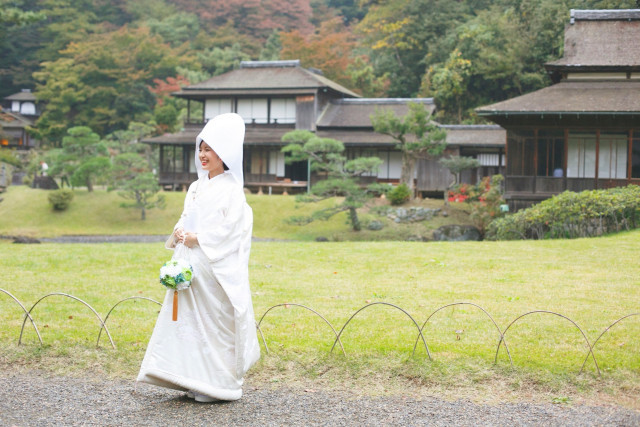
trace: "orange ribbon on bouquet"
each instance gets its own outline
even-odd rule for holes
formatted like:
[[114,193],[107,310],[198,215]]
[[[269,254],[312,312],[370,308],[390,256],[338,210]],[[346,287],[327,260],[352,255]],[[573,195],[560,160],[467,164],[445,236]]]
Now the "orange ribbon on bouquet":
[[173,315],[172,319],[173,321],[177,321],[178,315],[178,291],[176,290],[174,290],[173,303]]

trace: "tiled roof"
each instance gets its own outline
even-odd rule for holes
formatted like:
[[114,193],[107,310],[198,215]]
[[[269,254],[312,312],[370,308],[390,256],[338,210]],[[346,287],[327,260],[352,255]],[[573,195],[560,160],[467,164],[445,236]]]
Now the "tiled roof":
[[341,93],[348,97],[359,97],[359,95],[321,75],[301,67],[289,64],[294,61],[275,61],[273,62],[255,62],[256,66],[245,66],[217,76],[203,82],[185,87],[173,95],[182,96],[187,96],[191,94],[201,94],[204,90],[211,94],[215,94],[219,91],[254,94],[256,89],[270,91],[299,89],[297,90],[329,88]]
[[22,115],[18,113],[11,112],[4,110],[0,110],[0,127],[7,128],[23,128],[33,125],[33,121]]
[[5,100],[16,101],[30,101],[34,102],[36,101],[36,97],[31,91],[27,90],[23,90],[23,91],[10,95],[4,98]]
[[[505,130],[497,125],[473,125],[469,126],[447,125],[442,125],[447,131],[447,144],[452,145],[495,146],[505,146]],[[377,133],[372,130],[366,130],[342,128],[343,129],[333,129],[317,130],[316,135],[322,138],[330,138],[338,140],[349,146],[359,145],[366,146],[379,146],[392,147],[396,145],[396,141],[389,136]],[[282,136],[293,128],[275,128],[247,126],[245,136],[245,145],[284,145],[281,140]],[[176,144],[187,145],[194,144],[198,130],[188,130],[175,134],[168,134],[144,140],[145,143],[160,144]]]
[[428,111],[432,112],[436,109],[432,98],[368,98],[366,99],[345,99],[333,101],[325,107],[317,122],[318,128],[372,128],[370,117],[377,109],[393,111],[396,115],[401,116],[406,115],[409,110],[408,103],[420,103],[425,105]]
[[[294,128],[276,127],[257,127],[247,126],[245,129],[245,145],[284,145],[281,140],[282,136]],[[168,144],[175,144],[186,145],[195,144],[196,138],[201,129],[190,128],[180,132],[172,134],[167,134],[143,140],[142,142],[161,145]]]

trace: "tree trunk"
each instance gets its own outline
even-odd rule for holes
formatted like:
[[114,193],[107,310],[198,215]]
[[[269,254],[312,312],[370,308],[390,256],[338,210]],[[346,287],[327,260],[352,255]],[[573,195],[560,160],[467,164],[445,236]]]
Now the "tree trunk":
[[410,200],[414,200],[415,196],[414,178],[415,162],[416,160],[412,153],[403,150],[402,156],[401,182],[406,184],[410,191]]
[[145,220],[146,218],[146,212],[145,205],[146,204],[142,203],[142,196],[140,191],[135,191],[137,205],[140,206],[141,210],[141,220]]
[[353,231],[360,231],[361,229],[361,225],[358,217],[356,208],[349,208],[349,214],[352,227]]
[[88,192],[92,192],[93,190],[93,188],[92,183],[90,178],[88,177],[86,181],[86,185],[87,185]]
[[455,180],[447,186],[447,187],[444,192],[444,204],[445,206],[449,206],[448,195],[449,191],[452,186],[457,184],[459,181],[459,174],[454,174]]

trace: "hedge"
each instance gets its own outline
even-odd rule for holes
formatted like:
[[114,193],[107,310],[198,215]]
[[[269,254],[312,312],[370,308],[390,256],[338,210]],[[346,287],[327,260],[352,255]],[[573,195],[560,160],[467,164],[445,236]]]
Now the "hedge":
[[603,190],[584,191],[579,193],[566,191],[529,208],[496,220],[489,225],[485,238],[489,240],[506,240],[531,239],[593,237],[612,232],[637,228],[640,224],[640,186],[632,185],[625,187],[620,187]]

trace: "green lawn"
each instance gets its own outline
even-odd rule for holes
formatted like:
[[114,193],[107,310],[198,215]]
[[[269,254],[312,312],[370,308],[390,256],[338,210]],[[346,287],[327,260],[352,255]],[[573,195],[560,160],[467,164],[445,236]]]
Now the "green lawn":
[[[51,237],[67,235],[134,234],[157,235],[168,234],[180,215],[184,199],[184,192],[164,192],[168,204],[164,210],[153,209],[147,212],[147,219],[142,221],[138,210],[121,208],[120,204],[125,200],[115,193],[98,190],[90,193],[83,189],[75,190],[75,197],[67,211],[53,212],[47,200],[48,191],[28,188],[24,186],[13,186],[0,196],[5,199],[0,204],[0,235],[24,235],[34,237]],[[350,231],[345,213],[338,214],[328,221],[318,221],[305,226],[298,226],[285,223],[284,218],[296,215],[307,215],[320,206],[329,207],[334,201],[328,200],[318,204],[297,204],[294,196],[249,194],[247,198],[254,211],[254,237],[266,239],[305,240],[311,241],[320,236],[336,241],[351,240],[403,240],[412,234],[430,238],[432,230],[442,225],[454,223],[459,224],[470,223],[465,204],[459,204],[448,209],[450,215],[446,218],[439,216],[431,221],[408,225],[398,225],[385,218],[381,218],[367,212],[361,212],[361,219],[365,222],[374,218],[384,221],[386,225],[382,231],[364,230],[358,233]],[[415,203],[432,208],[443,208],[442,200],[426,200]],[[378,205],[385,202],[377,200]]]
[[[421,324],[437,309],[453,302],[470,302],[485,308],[503,331],[512,320],[532,310],[548,310],[567,316],[581,326],[592,343],[607,326],[626,315],[640,312],[640,267],[639,262],[640,231],[592,239],[541,241],[446,243],[376,242],[258,242],[253,244],[250,269],[255,311],[258,318],[271,306],[285,302],[302,304],[317,310],[339,329],[356,310],[373,301],[399,305]],[[353,387],[374,393],[389,391],[403,393],[424,392],[485,398],[539,395],[546,399],[569,397],[573,400],[609,401],[637,408],[640,386],[640,315],[624,319],[600,340],[594,351],[603,375],[597,377],[593,361],[588,360],[585,374],[577,375],[588,350],[580,333],[566,319],[548,314],[533,314],[518,321],[506,334],[514,366],[512,370],[503,349],[497,365],[492,364],[499,335],[483,311],[469,305],[446,308],[433,316],[424,332],[433,360],[429,361],[423,348],[411,355],[417,329],[405,314],[389,306],[375,305],[359,313],[342,335],[347,358],[338,351],[328,355],[334,335],[323,321],[308,311],[292,305],[271,310],[261,325],[270,351],[252,372],[253,381],[288,385],[300,383],[331,387]],[[0,293],[0,360],[7,366],[25,365],[66,373],[88,371],[133,379],[141,360],[159,308],[147,301],[127,301],[114,310],[108,325],[118,350],[112,350],[103,335],[100,350],[94,347],[100,325],[90,311],[75,301],[54,295],[40,303],[33,312],[46,346],[40,349],[33,329],[27,324],[23,346],[17,347],[23,311],[7,296]],[[163,290],[156,280],[158,268],[170,254],[159,244],[66,244],[17,245],[0,240],[0,253],[4,280],[1,286],[29,307],[48,292],[66,292],[89,302],[103,317],[116,302],[133,295],[162,300]]]

